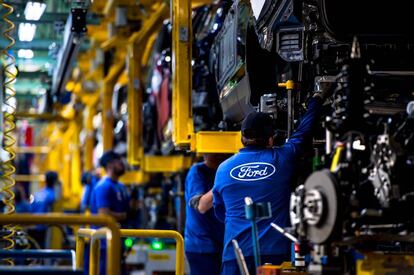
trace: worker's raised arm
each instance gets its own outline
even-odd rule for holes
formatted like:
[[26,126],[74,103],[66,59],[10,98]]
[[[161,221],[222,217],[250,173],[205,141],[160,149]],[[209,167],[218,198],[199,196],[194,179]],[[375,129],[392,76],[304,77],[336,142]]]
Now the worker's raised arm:
[[291,155],[292,157],[296,157],[304,152],[304,146],[312,137],[312,131],[315,125],[315,123],[319,118],[321,109],[324,99],[319,96],[315,96],[309,100],[308,105],[308,109],[302,118],[300,123],[297,129],[284,145],[280,149]]

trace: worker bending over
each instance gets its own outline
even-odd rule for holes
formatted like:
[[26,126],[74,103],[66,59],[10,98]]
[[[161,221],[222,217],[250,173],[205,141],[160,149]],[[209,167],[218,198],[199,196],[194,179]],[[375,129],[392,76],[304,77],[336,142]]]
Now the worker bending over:
[[190,275],[202,275],[207,274],[211,275],[220,274],[222,246],[223,247],[224,225],[218,221],[214,214],[213,208],[213,197],[211,189],[213,188],[214,180],[217,168],[220,164],[229,155],[219,154],[204,154],[204,162],[197,163],[192,166],[187,175],[185,183],[186,216],[185,239],[185,248],[186,256],[190,266]]
[[[124,228],[126,221],[129,204],[129,199],[127,191],[124,185],[118,181],[125,171],[125,167],[120,156],[112,151],[110,151],[103,154],[100,160],[100,165],[105,169],[106,175],[97,183],[92,192],[91,199],[91,214],[103,214],[111,216],[121,224],[121,228]],[[100,262],[100,274],[106,274],[106,241],[101,241]]]
[[276,148],[272,147],[273,139],[272,119],[267,114],[254,112],[249,114],[242,123],[242,142],[244,146],[238,153],[220,165],[217,171],[213,192],[215,213],[218,218],[225,223],[225,230],[222,274],[240,274],[232,244],[233,239],[237,240],[244,255],[250,274],[256,274],[254,263],[251,224],[245,217],[245,197],[251,197],[254,202],[271,202],[272,218],[261,220],[257,222],[261,256],[261,263],[279,264],[290,259],[290,243],[288,239],[272,228],[269,223],[273,222],[283,227],[290,226],[289,213],[289,203],[291,191],[290,187],[293,179],[298,156],[303,153],[305,143],[310,140],[313,126],[315,121],[319,116],[319,112],[324,99],[328,96],[327,92],[315,95],[308,101],[308,109],[296,131],[283,146]]

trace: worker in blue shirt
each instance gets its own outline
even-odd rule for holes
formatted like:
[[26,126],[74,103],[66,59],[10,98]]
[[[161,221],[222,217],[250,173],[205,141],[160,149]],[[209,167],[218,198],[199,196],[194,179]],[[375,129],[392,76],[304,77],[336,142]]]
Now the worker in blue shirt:
[[289,213],[289,204],[291,192],[290,187],[294,176],[297,159],[304,151],[304,145],[310,140],[314,123],[318,118],[323,100],[328,96],[328,91],[314,95],[308,102],[308,109],[296,131],[283,146],[273,149],[273,138],[272,119],[267,114],[254,112],[248,115],[242,123],[242,142],[244,146],[238,153],[221,164],[217,171],[213,192],[215,213],[218,218],[225,223],[225,230],[222,274],[228,275],[235,274],[240,274],[232,244],[233,239],[237,240],[245,258],[247,266],[251,274],[255,274],[255,268],[251,230],[251,223],[245,217],[245,197],[249,197],[255,202],[271,202],[272,217],[268,219],[263,219],[257,222],[261,256],[261,263],[279,264],[290,259],[290,244],[289,240],[271,227],[269,223],[273,222],[283,227],[290,226]]
[[[59,185],[58,174],[53,171],[48,171],[45,175],[45,183],[46,183],[45,187],[36,192],[33,196],[33,200],[30,206],[31,213],[37,214],[41,214],[48,213],[53,211],[53,207],[56,200],[55,188],[58,183]],[[37,241],[42,248],[46,247],[45,246],[46,234],[47,226],[43,225],[38,225],[32,230],[28,233]]]
[[91,202],[92,192],[95,186],[99,180],[98,176],[91,172],[88,171],[83,173],[81,178],[81,182],[84,187],[83,194],[82,193],[81,203],[80,207],[82,212],[85,212],[90,209]]
[[[111,216],[121,224],[121,228],[124,228],[126,221],[129,204],[129,197],[126,189],[124,185],[117,180],[125,173],[125,166],[120,155],[112,151],[109,151],[104,153],[100,159],[100,165],[105,169],[106,175],[97,183],[92,192],[91,199],[91,214],[103,214]],[[100,258],[100,274],[106,274],[106,243],[104,240],[101,244]]]
[[192,166],[187,175],[185,182],[186,218],[185,231],[185,251],[188,262],[190,266],[190,275],[198,275],[209,274],[211,275],[220,274],[221,264],[221,257],[224,233],[224,225],[215,217],[213,209],[213,199],[212,190],[216,171],[221,162],[225,160],[228,156],[223,154],[204,154],[204,162],[197,163]]

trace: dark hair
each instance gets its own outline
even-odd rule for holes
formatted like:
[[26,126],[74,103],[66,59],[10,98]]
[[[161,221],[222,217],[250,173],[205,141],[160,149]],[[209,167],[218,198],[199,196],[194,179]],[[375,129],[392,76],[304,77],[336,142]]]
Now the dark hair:
[[108,164],[111,163],[116,160],[120,160],[121,159],[120,155],[111,150],[104,153],[101,157],[99,163],[101,167],[107,168]]
[[47,171],[45,175],[46,181],[46,186],[49,187],[53,187],[56,182],[58,178],[58,174],[56,172],[52,171],[48,171],[48,173]]
[[267,138],[248,138],[244,136],[243,135],[241,141],[244,146],[251,146],[262,147],[266,147],[270,144],[268,144],[268,139],[271,137]]
[[84,172],[82,175],[81,179],[81,183],[84,185],[87,185],[91,183],[92,175],[92,173],[88,172]]

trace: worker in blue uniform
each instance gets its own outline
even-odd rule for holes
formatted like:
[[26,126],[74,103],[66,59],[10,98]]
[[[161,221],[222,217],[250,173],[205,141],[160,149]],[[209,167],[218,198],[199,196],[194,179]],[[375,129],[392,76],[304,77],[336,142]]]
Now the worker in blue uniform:
[[81,178],[81,182],[84,187],[83,193],[82,194],[81,203],[80,207],[82,212],[87,212],[85,211],[90,210],[92,193],[93,190],[99,180],[98,176],[93,173],[88,171],[83,173]]
[[210,275],[220,274],[221,264],[221,257],[224,233],[224,225],[215,216],[213,209],[213,199],[212,190],[216,171],[221,162],[225,160],[228,156],[223,154],[204,154],[204,162],[197,163],[192,166],[187,175],[185,182],[186,218],[185,231],[185,252],[190,268],[190,274],[195,275],[212,274]]
[[[106,175],[97,183],[92,192],[91,199],[91,214],[103,214],[111,216],[119,222],[122,228],[125,228],[126,221],[129,204],[129,197],[125,186],[119,182],[119,178],[125,173],[125,166],[120,155],[112,151],[109,151],[104,153],[100,159],[100,165],[105,169]],[[101,241],[100,262],[100,274],[106,274],[106,241]]]
[[[55,187],[59,183],[58,174],[53,171],[48,171],[45,175],[45,187],[36,192],[33,196],[33,200],[30,206],[30,212],[36,214],[43,214],[48,213],[53,211],[53,206],[57,199]],[[45,246],[47,225],[38,225],[33,229],[28,232],[38,243],[43,249]]]
[[245,218],[245,197],[249,197],[255,202],[271,202],[272,217],[268,219],[263,219],[257,222],[258,234],[262,263],[279,264],[290,259],[290,244],[289,240],[270,226],[271,221],[285,228],[290,225],[289,214],[289,203],[291,191],[290,187],[294,176],[297,159],[304,151],[304,144],[311,139],[314,122],[318,119],[322,103],[328,95],[328,90],[321,93],[315,94],[308,102],[308,109],[295,132],[284,145],[277,148],[272,146],[274,129],[272,129],[272,119],[267,114],[254,112],[248,115],[242,123],[242,142],[244,146],[238,153],[220,165],[217,171],[213,192],[215,213],[218,218],[225,223],[225,230],[222,274],[240,274],[232,243],[233,239],[237,240],[245,258],[247,266],[251,274],[255,274],[255,266],[251,233],[251,223]]

